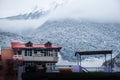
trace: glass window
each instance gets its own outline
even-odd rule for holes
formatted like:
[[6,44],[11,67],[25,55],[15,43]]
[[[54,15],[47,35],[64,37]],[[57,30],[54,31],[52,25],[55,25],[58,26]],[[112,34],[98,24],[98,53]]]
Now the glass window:
[[34,53],[37,53],[37,50],[34,50]]
[[31,51],[29,54],[31,55],[28,56],[32,56],[32,55]]
[[15,67],[13,68],[18,68],[19,66],[19,62],[15,61],[17,62],[14,62],[13,66]]
[[27,56],[27,48],[25,51],[25,56]]
[[21,55],[21,51],[18,51],[18,55]]
[[25,53],[25,56],[27,56],[27,53]]
[[46,53],[44,53],[44,56],[46,56]]
[[17,52],[15,52],[14,55],[17,55]]

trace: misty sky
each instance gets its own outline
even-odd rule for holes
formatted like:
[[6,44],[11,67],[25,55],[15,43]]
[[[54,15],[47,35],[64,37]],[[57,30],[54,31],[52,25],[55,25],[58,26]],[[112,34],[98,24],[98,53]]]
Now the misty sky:
[[120,0],[71,0],[64,6],[60,7],[55,11],[51,14],[52,18],[56,18],[54,19],[61,18],[82,18],[96,20],[107,21],[111,21],[120,22]]
[[32,10],[37,7],[40,9],[45,9],[45,10],[49,9],[52,5],[53,3],[57,3],[60,4],[64,1],[62,0],[0,0],[0,17],[4,17],[8,16],[15,15],[22,13],[25,13],[26,11],[26,13]]
[[22,13],[28,12],[34,9],[36,6],[40,9],[47,9],[45,10],[49,9],[52,5],[52,3],[62,3],[66,1],[67,1],[67,3],[53,11],[49,16],[51,16],[53,18],[67,18],[65,17],[74,18],[86,18],[95,19],[112,20],[119,21],[120,19],[120,0],[0,0],[0,17],[4,17],[8,16],[15,15]]
[[[96,21],[109,22],[119,22],[120,24],[120,0],[0,0],[0,18],[10,16],[18,15],[24,13],[29,13],[29,12],[34,10],[37,6],[38,9],[42,9],[47,10],[52,7],[54,3],[60,4],[64,4],[63,5],[58,7],[54,10],[51,11],[51,13],[43,18],[40,18],[42,19],[31,21],[33,20],[27,21],[8,21],[0,20],[0,29],[4,30],[9,29],[9,30],[18,32],[18,30],[21,30],[31,28],[36,28],[38,27],[46,21],[49,20],[54,20],[64,18],[71,18],[80,19],[78,18],[84,19],[88,19]],[[10,28],[13,27],[13,29]],[[8,25],[9,23],[9,27]],[[16,26],[17,24],[17,28]],[[21,25],[18,25],[19,24]]]

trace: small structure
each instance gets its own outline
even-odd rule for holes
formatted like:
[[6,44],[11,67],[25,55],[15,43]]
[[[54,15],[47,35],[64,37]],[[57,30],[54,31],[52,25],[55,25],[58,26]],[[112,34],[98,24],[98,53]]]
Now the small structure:
[[[80,51],[75,53],[75,56],[77,56],[77,65],[81,66],[81,56],[84,55],[98,55],[103,54],[105,57],[105,63],[106,61],[106,55],[109,54],[111,55],[111,65],[108,70],[108,66],[109,65],[105,64],[105,70],[103,71],[107,72],[111,72],[112,70],[112,50],[101,50],[99,51]],[[79,63],[80,63],[80,64],[79,65]]]

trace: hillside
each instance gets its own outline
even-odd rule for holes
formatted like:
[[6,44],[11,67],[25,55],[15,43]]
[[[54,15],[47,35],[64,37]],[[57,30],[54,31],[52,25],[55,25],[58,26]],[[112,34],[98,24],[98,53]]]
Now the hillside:
[[[40,43],[45,43],[46,41],[50,41],[54,44],[61,46],[62,48],[61,52],[62,58],[71,61],[75,61],[76,57],[75,59],[74,53],[77,51],[88,50],[97,50],[112,49],[113,51],[113,57],[117,55],[120,51],[119,52],[120,46],[120,28],[120,24],[116,23],[101,23],[84,20],[65,19],[64,20],[60,19],[62,20],[50,21],[48,21],[41,26],[37,28],[37,29],[30,33],[25,35],[24,32],[23,33],[24,35],[14,34],[16,33],[4,32],[0,32],[1,40],[0,38],[0,43],[2,46],[10,44],[11,41],[20,41],[25,42],[30,41]],[[27,33],[26,31],[25,33]]]
[[117,55],[120,51],[119,52],[120,44],[120,40],[119,42],[120,36],[120,24],[116,23],[101,23],[88,21],[84,20],[80,20],[64,19],[65,20],[49,21],[48,21],[41,26],[33,32],[33,36],[31,37],[36,37],[40,40],[45,41],[50,41],[61,46],[62,46],[61,54],[63,58],[68,60],[71,61],[75,60],[75,59],[74,55],[75,51],[90,50],[97,50],[112,49],[113,51],[113,55]]
[[0,31],[0,47],[10,47],[10,43],[13,41],[25,41],[25,38],[24,37],[17,34],[8,32],[4,32]]

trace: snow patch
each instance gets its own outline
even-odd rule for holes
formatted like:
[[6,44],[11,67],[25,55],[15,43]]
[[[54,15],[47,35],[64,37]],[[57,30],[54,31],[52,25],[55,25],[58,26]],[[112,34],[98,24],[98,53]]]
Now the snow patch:
[[[82,67],[101,67],[104,61],[104,59],[103,58],[97,59],[99,58],[88,58],[84,60],[81,62]],[[57,64],[55,65],[77,65],[77,61],[75,62],[71,62],[67,60],[64,60],[59,53],[58,57],[59,55],[59,59]]]

